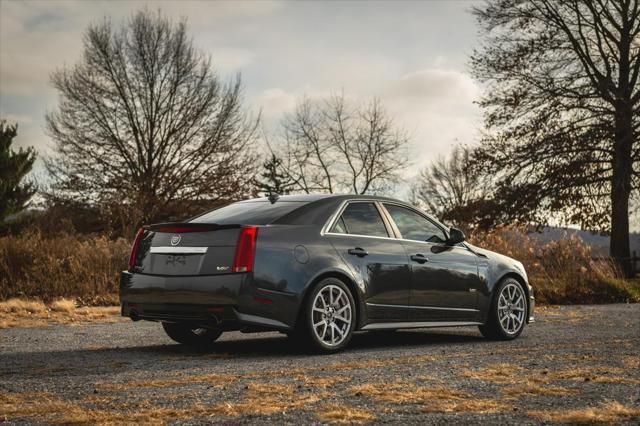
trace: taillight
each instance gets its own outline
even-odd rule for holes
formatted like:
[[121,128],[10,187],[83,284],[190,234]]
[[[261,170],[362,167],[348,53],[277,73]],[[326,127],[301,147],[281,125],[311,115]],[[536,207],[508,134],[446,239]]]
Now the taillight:
[[257,227],[242,227],[236,249],[235,258],[232,270],[234,272],[251,272],[253,268],[254,257],[257,234]]
[[137,232],[135,238],[131,251],[128,266],[128,270],[132,272],[135,265],[137,254],[139,244],[142,237],[144,233],[144,229],[140,228]]

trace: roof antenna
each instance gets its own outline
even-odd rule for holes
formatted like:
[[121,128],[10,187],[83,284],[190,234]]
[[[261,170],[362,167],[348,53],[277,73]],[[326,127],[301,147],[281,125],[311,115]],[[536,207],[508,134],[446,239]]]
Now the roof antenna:
[[271,204],[274,204],[280,197],[280,195],[276,193],[271,193],[268,195],[268,199]]

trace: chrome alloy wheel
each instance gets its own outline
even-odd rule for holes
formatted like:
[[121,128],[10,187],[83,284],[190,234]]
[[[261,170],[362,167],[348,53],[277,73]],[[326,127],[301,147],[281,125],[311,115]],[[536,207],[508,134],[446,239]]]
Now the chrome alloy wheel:
[[317,338],[327,346],[337,346],[348,336],[353,317],[352,313],[352,309],[349,297],[343,289],[334,285],[327,285],[318,292],[312,306],[311,316],[312,328]]
[[498,319],[503,330],[508,334],[512,335],[518,333],[524,324],[526,311],[525,296],[520,286],[510,281],[502,290],[499,296],[498,303]]

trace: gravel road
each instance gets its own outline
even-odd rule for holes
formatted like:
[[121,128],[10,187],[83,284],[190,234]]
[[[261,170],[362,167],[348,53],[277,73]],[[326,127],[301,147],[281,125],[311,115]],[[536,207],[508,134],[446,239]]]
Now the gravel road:
[[437,329],[356,335],[347,351],[331,356],[312,356],[302,353],[279,333],[250,334],[230,333],[223,335],[212,351],[198,351],[171,343],[158,324],[145,322],[0,329],[0,423],[127,423],[276,423],[379,422],[436,424],[469,423],[529,424],[592,421],[636,424],[640,419],[640,305],[551,307],[537,311],[537,322],[527,328],[519,339],[512,342],[490,342],[482,339],[476,328]]

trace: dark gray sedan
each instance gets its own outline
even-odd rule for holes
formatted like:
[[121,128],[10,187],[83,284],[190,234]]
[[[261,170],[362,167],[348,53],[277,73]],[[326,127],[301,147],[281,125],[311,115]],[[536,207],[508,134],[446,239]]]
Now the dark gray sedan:
[[128,270],[121,273],[120,290],[122,314],[136,320],[160,321],[171,339],[184,344],[209,345],[225,331],[240,330],[244,332],[278,330],[316,350],[333,353],[344,348],[356,330],[390,330],[410,328],[477,325],[484,336],[494,339],[515,339],[533,319],[534,297],[522,264],[514,259],[473,246],[466,242],[462,232],[454,228],[448,229],[431,216],[406,203],[389,198],[349,195],[294,195],[241,201],[209,212],[183,223],[168,223],[145,226],[138,231],[132,250]]

